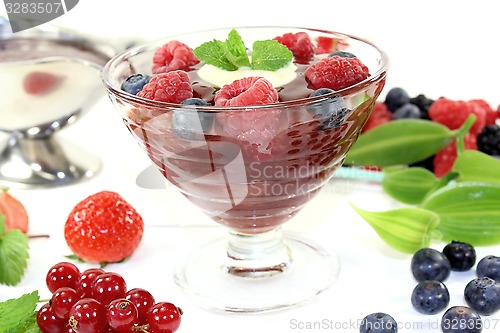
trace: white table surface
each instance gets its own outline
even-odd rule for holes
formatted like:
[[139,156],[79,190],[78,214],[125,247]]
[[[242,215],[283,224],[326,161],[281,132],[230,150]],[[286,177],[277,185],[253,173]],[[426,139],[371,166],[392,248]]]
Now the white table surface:
[[[106,269],[118,272],[124,276],[130,288],[142,287],[151,291],[157,300],[171,301],[183,308],[185,314],[179,332],[191,333],[203,331],[235,332],[359,331],[357,324],[366,314],[382,311],[391,314],[402,326],[399,332],[439,332],[438,325],[442,314],[427,316],[418,314],[411,306],[410,295],[416,283],[409,270],[410,256],[396,252],[383,243],[365,221],[358,216],[348,204],[353,203],[367,210],[385,210],[399,205],[382,192],[378,184],[348,180],[335,179],[298,215],[284,226],[285,230],[299,233],[338,255],[342,265],[340,277],[332,287],[311,304],[280,313],[248,316],[213,313],[199,308],[176,287],[171,277],[173,266],[180,255],[196,248],[212,238],[224,235],[224,229],[207,219],[165,182],[163,189],[145,189],[136,185],[136,176],[151,164],[122,124],[121,120],[108,98],[103,95],[92,110],[75,124],[57,134],[62,141],[74,143],[99,157],[104,165],[101,172],[90,180],[73,185],[49,189],[11,190],[25,205],[30,217],[30,234],[50,234],[50,239],[31,240],[29,266],[20,284],[14,287],[0,286],[0,302],[37,289],[43,299],[51,296],[45,286],[45,273],[54,263],[65,260],[64,256],[70,254],[63,236],[63,227],[68,214],[75,204],[87,196],[101,190],[117,191],[142,214],[146,224],[144,237],[138,249],[127,262],[109,265]],[[143,0],[137,2],[84,0],[80,2],[71,12],[51,22],[110,40],[118,40],[132,37],[148,40],[179,33],[207,28],[246,25],[296,25],[336,30],[368,38],[383,47],[392,59],[386,90],[394,86],[404,86],[412,96],[423,92],[433,98],[444,96],[456,99],[484,98],[495,108],[500,104],[500,55],[497,36],[499,23],[492,1],[399,1],[323,1],[302,4],[299,10],[295,4],[269,1],[224,2],[210,8],[210,2],[194,3],[194,12],[187,13],[182,2]],[[464,305],[463,288],[475,275],[471,272],[453,273],[446,283],[451,293],[450,305]],[[483,332],[496,332],[500,327],[500,313],[483,318],[486,328]],[[500,255],[500,246],[476,248],[479,259],[489,254]],[[446,244],[436,241],[432,246],[440,250]],[[93,265],[78,264],[81,271]],[[312,324],[321,325],[315,329],[307,328]],[[239,7],[246,12],[236,12]]]

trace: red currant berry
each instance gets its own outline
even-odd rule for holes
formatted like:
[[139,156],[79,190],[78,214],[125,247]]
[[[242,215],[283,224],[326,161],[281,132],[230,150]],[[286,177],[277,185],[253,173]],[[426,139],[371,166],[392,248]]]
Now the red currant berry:
[[46,276],[46,284],[50,292],[53,293],[58,289],[62,287],[69,287],[76,290],[77,288],[77,282],[79,278],[80,274],[79,270],[74,264],[67,262],[61,262],[52,266],[49,270]]
[[65,322],[57,317],[54,314],[49,303],[45,303],[39,310],[37,314],[37,322],[38,326],[43,333],[60,333],[64,332]]
[[182,312],[180,308],[176,307],[174,304],[167,302],[159,302],[153,306],[150,310],[147,315],[147,322],[149,326],[150,331],[156,333],[172,333],[176,331],[180,325]]
[[58,318],[67,320],[69,318],[69,314],[70,310],[75,303],[80,299],[77,294],[77,293],[74,289],[67,287],[61,287],[55,291],[52,297],[51,302],[51,307],[53,312]]
[[127,290],[126,282],[122,276],[117,273],[113,272],[107,272],[98,276],[92,284],[92,297],[100,302],[105,306],[106,306],[112,301],[118,298],[124,298],[126,294]]
[[146,322],[146,317],[148,312],[152,307],[155,303],[155,300],[152,294],[148,291],[144,289],[140,288],[136,288],[129,290],[126,294],[125,298],[130,301],[134,304],[138,311],[138,321],[140,325]]
[[71,309],[69,315],[69,324],[73,330],[79,333],[101,333],[106,332],[107,326],[105,308],[97,300],[89,298],[84,298],[75,303]]
[[77,293],[79,294],[80,298],[83,298],[92,297],[92,291],[91,287],[93,282],[94,282],[97,277],[105,272],[103,269],[99,268],[90,268],[81,273],[80,277],[77,283],[78,287],[77,288]]
[[137,309],[134,304],[130,301],[125,299],[115,299],[108,305],[106,313],[108,325],[112,328],[119,331],[126,331],[133,327],[137,323],[138,317],[138,313]]

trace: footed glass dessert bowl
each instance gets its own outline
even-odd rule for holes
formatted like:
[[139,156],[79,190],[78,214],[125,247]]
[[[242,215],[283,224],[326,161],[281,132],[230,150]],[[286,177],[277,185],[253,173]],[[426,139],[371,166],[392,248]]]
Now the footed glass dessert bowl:
[[28,188],[65,185],[94,176],[101,167],[101,160],[91,153],[84,151],[76,145],[57,138],[56,133],[74,123],[92,107],[105,93],[98,76],[108,60],[117,53],[113,46],[72,33],[54,29],[43,30],[35,28],[23,32],[13,33],[8,28],[8,23],[0,18],[0,115],[2,119],[0,123],[0,186]]
[[319,192],[340,166],[369,116],[374,103],[383,88],[388,68],[388,58],[382,50],[367,41],[340,33],[310,29],[283,27],[242,27],[184,34],[133,48],[113,58],[104,68],[102,75],[111,100],[118,110],[127,128],[167,180],[178,188],[182,194],[210,218],[228,229],[228,236],[203,246],[178,265],[174,273],[175,282],[201,306],[221,311],[250,313],[280,310],[309,302],[332,285],[339,273],[339,263],[334,253],[329,253],[311,241],[298,236],[283,233],[282,226],[296,214]]

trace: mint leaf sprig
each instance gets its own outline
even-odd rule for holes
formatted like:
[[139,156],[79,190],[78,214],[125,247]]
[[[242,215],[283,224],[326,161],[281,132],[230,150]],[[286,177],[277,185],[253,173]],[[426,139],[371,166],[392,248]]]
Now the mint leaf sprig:
[[13,286],[19,283],[24,274],[29,256],[28,251],[28,236],[16,228],[5,233],[5,218],[0,212],[0,284],[3,284]]
[[229,33],[226,41],[213,40],[206,42],[194,49],[194,53],[199,59],[207,64],[229,71],[235,71],[239,68],[244,67],[249,67],[254,70],[262,70],[275,71],[287,65],[293,58],[293,54],[285,45],[281,44],[275,40],[266,40],[254,42],[250,61],[245,44],[237,31],[233,28]]

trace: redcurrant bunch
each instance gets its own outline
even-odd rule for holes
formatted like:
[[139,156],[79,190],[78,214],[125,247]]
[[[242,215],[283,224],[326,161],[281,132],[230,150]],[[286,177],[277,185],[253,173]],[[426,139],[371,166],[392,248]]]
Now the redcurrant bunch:
[[145,289],[139,288],[128,289],[125,279],[119,274],[115,272],[107,272],[100,268],[91,268],[81,272],[74,264],[67,262],[61,262],[54,265],[47,273],[46,282],[48,288],[52,293],[52,299],[40,308],[37,315],[37,323],[41,331],[45,333],[97,333],[130,332],[153,333],[173,333],[180,327],[182,310],[170,302],[156,302],[152,294]]

